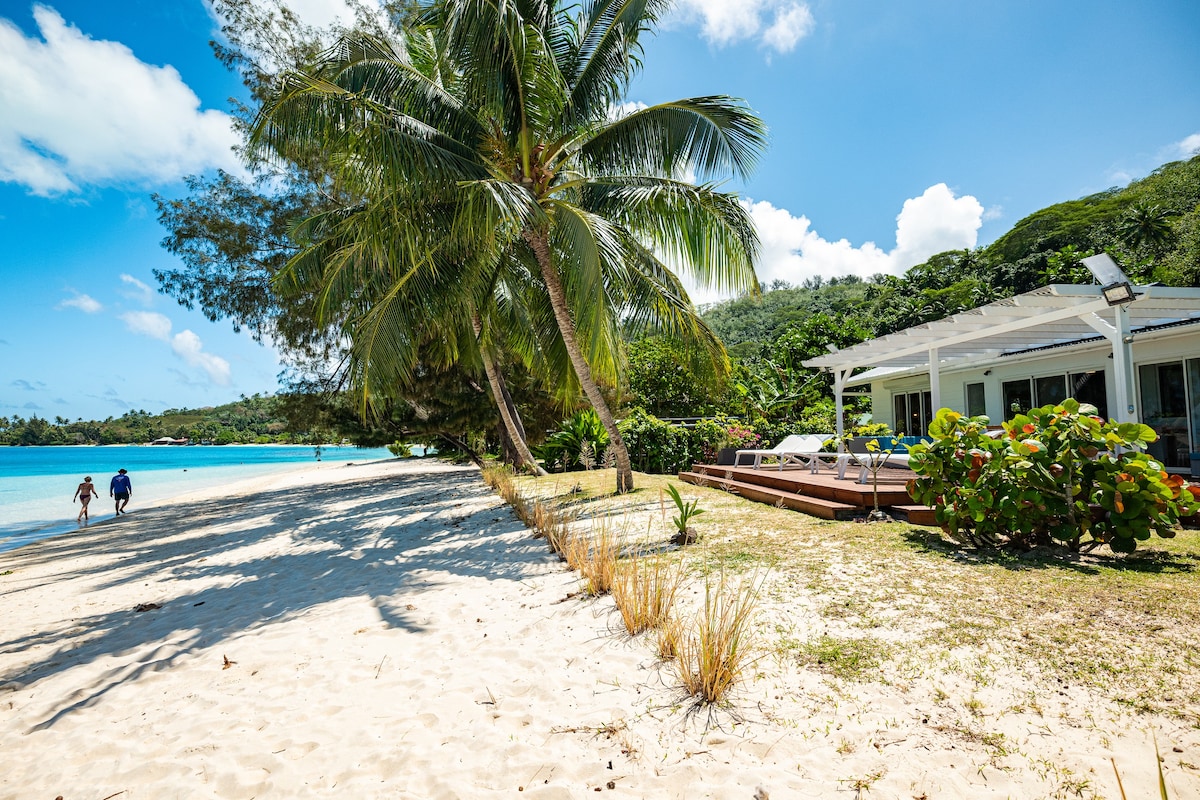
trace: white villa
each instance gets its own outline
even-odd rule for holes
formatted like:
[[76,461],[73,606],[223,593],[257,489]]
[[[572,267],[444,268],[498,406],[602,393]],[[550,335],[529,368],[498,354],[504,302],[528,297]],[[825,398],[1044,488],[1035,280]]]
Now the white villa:
[[972,415],[986,414],[995,423],[1011,418],[1016,411],[1073,398],[1096,405],[1102,415],[1122,421],[1141,421],[1153,427],[1161,437],[1148,449],[1172,471],[1200,475],[1200,288],[1131,285],[1125,280],[1106,285],[1052,285],[808,360],[804,366],[827,369],[833,375],[840,431],[843,399],[850,388],[872,396],[875,421],[888,423],[897,433],[924,434],[937,408],[948,407]]

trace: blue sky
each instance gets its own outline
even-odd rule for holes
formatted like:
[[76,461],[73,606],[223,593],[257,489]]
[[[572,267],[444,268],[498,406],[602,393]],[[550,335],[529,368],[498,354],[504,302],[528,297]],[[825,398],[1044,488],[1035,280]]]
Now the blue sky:
[[[749,203],[764,243],[759,278],[798,282],[811,275],[897,273],[941,250],[986,244],[1031,211],[1142,177],[1160,164],[1200,150],[1200,4],[1190,0],[1127,2],[1080,0],[977,2],[950,0],[802,2],[798,0],[684,0],[646,49],[646,67],[628,101],[648,104],[685,96],[720,93],[746,98],[771,128],[772,147],[750,182],[732,185]],[[159,294],[151,270],[172,265],[149,195],[182,196],[182,175],[235,166],[226,102],[241,86],[212,56],[207,41],[218,35],[216,20],[203,0],[97,2],[0,0],[0,369],[0,415],[101,418],[132,410],[213,405],[277,388],[278,360],[272,350]],[[337,0],[296,0],[291,7],[316,24],[325,24],[337,14]]]

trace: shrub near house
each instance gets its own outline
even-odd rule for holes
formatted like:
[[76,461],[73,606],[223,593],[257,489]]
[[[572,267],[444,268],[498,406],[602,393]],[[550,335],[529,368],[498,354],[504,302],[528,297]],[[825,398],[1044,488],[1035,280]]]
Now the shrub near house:
[[936,519],[949,534],[980,544],[1010,544],[1025,548],[1056,542],[1076,551],[1106,544],[1115,552],[1128,553],[1153,535],[1173,537],[1180,518],[1196,512],[1198,505],[1184,478],[1165,472],[1163,465],[1143,451],[1158,435],[1146,424],[1106,421],[1096,415],[1096,408],[1067,398],[1062,404],[1034,409],[1005,423],[1001,437],[987,431],[988,417],[970,417],[942,408],[928,429],[932,442],[912,446],[910,465],[919,477],[910,483],[910,493],[919,502],[935,507]]

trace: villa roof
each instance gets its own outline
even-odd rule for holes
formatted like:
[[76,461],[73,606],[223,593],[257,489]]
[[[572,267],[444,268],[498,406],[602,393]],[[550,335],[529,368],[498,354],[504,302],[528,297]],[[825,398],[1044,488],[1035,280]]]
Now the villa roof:
[[[870,376],[877,377],[922,367],[928,370],[932,350],[943,369],[969,362],[988,360],[1027,351],[1072,344],[1095,338],[1100,330],[1116,325],[1115,309],[1106,302],[1100,285],[1075,285],[1053,284],[939,320],[880,337],[803,362],[804,366],[846,373],[851,370],[871,368]],[[1179,323],[1200,321],[1200,289],[1151,285],[1135,287],[1135,299],[1125,305],[1131,333]],[[847,386],[871,380],[866,372],[846,381]]]

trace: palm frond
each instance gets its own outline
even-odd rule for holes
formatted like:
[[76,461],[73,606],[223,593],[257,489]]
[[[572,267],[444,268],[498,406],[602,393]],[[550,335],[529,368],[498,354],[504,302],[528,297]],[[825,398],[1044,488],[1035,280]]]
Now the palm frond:
[[627,253],[620,233],[610,221],[568,202],[555,199],[549,205],[553,220],[551,242],[579,338],[584,345],[588,360],[593,369],[609,375],[615,372],[618,331],[612,303],[608,302],[608,280]]
[[595,174],[638,174],[676,178],[692,170],[702,181],[731,172],[744,178],[752,171],[766,144],[766,126],[742,101],[724,96],[709,96],[663,103],[634,112],[611,122],[578,146],[578,155],[584,166]]
[[717,191],[714,187],[667,179],[628,176],[595,179],[582,184],[578,190],[581,206],[626,228],[668,261],[689,274],[702,286],[730,292],[757,291],[758,283],[753,267],[759,250],[759,240],[752,218],[735,195]]
[[633,74],[640,65],[640,35],[647,31],[671,5],[668,0],[592,0],[584,5],[578,44],[567,79],[571,88],[566,109],[567,116],[575,122],[593,121],[607,115],[611,107],[623,97]]

